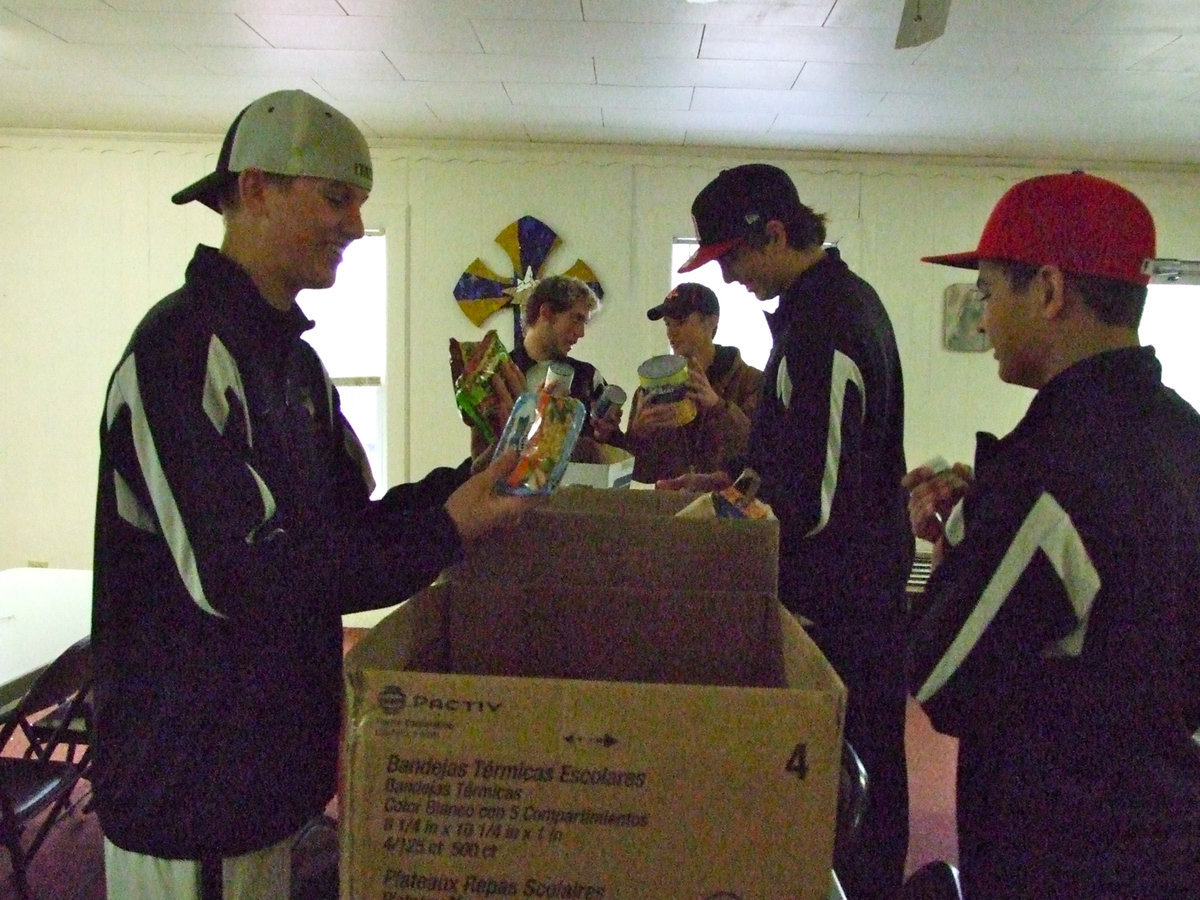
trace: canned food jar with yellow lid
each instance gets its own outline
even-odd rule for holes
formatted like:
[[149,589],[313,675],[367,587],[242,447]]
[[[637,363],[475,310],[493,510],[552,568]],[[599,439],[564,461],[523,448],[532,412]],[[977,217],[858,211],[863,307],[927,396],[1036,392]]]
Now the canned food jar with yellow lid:
[[649,358],[638,367],[638,373],[641,385],[645,393],[645,402],[649,404],[669,404],[674,407],[676,415],[676,423],[681,426],[690,422],[697,416],[697,409],[693,400],[687,395],[688,365],[686,357],[675,355],[660,355]]

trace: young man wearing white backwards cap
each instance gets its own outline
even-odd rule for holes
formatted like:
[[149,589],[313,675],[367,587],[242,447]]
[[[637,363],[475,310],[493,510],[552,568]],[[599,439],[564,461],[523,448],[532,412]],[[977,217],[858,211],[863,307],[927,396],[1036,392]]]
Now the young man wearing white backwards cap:
[[373,484],[361,445],[340,411],[338,394],[302,333],[311,326],[295,302],[300,290],[332,286],[344,249],[364,233],[361,211],[373,184],[368,145],[357,127],[337,110],[303,91],[280,91],[247,105],[229,129],[214,172],[174,196],[174,203],[201,202],[223,215],[222,248],[197,247],[181,288],[159,302],[138,325],[109,383],[102,425],[95,543],[93,628],[96,716],[95,805],[105,835],[108,896],[118,899],[287,900],[292,838],[334,795],[341,709],[342,613],[395,604],[421,588],[461,554],[463,542],[493,528],[514,525],[527,501],[495,494],[491,487],[516,460],[511,454],[472,478],[469,461],[369,500]]
[[910,687],[938,730],[959,737],[957,804],[960,864],[966,898],[1194,898],[1200,891],[1200,746],[1191,738],[1200,721],[1200,415],[1164,384],[1153,348],[1139,346],[1138,327],[1147,291],[1142,261],[1155,255],[1155,224],[1141,199],[1111,181],[1078,172],[1037,177],[1016,184],[996,204],[975,251],[925,258],[929,262],[976,270],[985,305],[983,328],[992,340],[1001,380],[1038,390],[1023,420],[1004,439],[980,434],[974,468],[961,463],[941,475],[923,466],[906,475],[913,531],[934,543],[936,567],[910,645]]

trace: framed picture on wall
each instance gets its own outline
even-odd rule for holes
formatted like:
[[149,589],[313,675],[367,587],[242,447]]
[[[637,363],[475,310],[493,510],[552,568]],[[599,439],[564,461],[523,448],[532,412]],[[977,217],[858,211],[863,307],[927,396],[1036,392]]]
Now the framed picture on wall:
[[968,283],[956,283],[948,286],[944,291],[943,344],[946,350],[962,352],[981,352],[991,349],[990,339],[980,329],[983,314],[984,302],[976,285]]

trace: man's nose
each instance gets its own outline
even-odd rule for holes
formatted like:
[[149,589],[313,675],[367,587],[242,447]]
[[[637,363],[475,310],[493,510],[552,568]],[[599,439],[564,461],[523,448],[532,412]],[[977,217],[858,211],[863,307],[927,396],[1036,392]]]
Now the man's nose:
[[361,212],[362,207],[358,204],[350,204],[347,211],[343,225],[345,231],[354,241],[366,235]]

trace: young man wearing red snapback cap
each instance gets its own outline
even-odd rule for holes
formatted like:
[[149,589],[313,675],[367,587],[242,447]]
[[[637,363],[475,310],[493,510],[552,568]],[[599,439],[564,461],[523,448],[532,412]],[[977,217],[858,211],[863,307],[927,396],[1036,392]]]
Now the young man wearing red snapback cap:
[[906,475],[913,532],[934,542],[936,566],[910,644],[910,686],[937,729],[959,737],[958,806],[959,853],[966,898],[1162,898],[1200,895],[1200,747],[1193,738],[1200,715],[1200,416],[1163,382],[1153,348],[1139,346],[1138,329],[1148,282],[1141,265],[1156,252],[1152,215],[1136,196],[1112,182],[1080,172],[1037,177],[1016,184],[997,202],[975,251],[925,258],[929,262],[976,270],[985,305],[983,327],[993,342],[1001,380],[1038,390],[1023,420],[1003,439],[981,434],[973,469],[961,463],[942,476],[923,466]]
[[[778,167],[754,163],[725,170],[697,195],[691,210],[701,246],[680,272],[717,260],[726,281],[738,281],[763,301],[779,296],[778,310],[767,317],[774,341],[745,459],[762,477],[760,493],[780,519],[779,595],[789,609],[813,622],[809,632],[849,688],[845,735],[866,766],[870,783],[866,809],[854,847],[834,862],[849,900],[893,900],[901,885],[908,844],[908,792],[904,736],[907,696],[903,667],[906,585],[914,551],[900,480],[904,476],[902,371],[890,320],[877,292],[842,261],[836,248],[825,246],[825,219],[803,204],[790,177]],[[722,481],[695,479],[677,481],[678,486],[706,489]]]
[[342,706],[342,613],[397,604],[461,557],[463,542],[494,528],[513,525],[527,504],[494,493],[493,486],[515,463],[515,454],[469,479],[469,464],[436,470],[418,484],[402,485],[371,502],[373,482],[361,445],[341,412],[337,391],[302,333],[312,326],[295,302],[300,290],[332,286],[345,247],[363,235],[362,208],[373,185],[368,145],[358,129],[342,112],[299,90],[274,92],[249,104],[232,123],[213,172],[174,196],[175,203],[202,202],[224,218],[223,245],[197,248],[181,288],[159,302],[138,325],[109,382],[103,419],[96,515],[92,638],[96,732],[92,785],[105,843],[106,894],[114,900],[288,900],[292,838],[334,796]]

